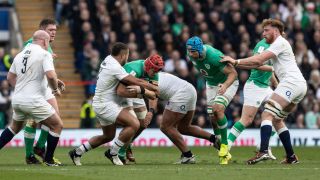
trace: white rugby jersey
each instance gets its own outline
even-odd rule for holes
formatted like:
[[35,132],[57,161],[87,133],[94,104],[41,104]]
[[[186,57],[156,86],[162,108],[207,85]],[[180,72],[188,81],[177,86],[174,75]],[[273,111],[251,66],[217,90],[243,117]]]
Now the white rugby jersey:
[[186,81],[181,79],[178,77],[168,73],[163,72],[159,72],[159,80],[158,84],[159,90],[160,92],[159,97],[164,100],[168,100],[172,98],[174,96],[178,96],[180,91],[186,90],[186,87],[187,89],[189,85],[192,86],[191,84]]
[[12,104],[31,105],[35,105],[39,102],[45,99],[45,95],[47,86],[47,82],[45,74],[48,71],[54,70],[54,67],[52,55],[47,51],[41,48],[41,46],[36,44],[30,44],[24,48],[19,54],[17,54],[10,68],[9,72],[16,74],[17,76],[15,88],[12,99]]
[[276,58],[272,58],[274,70],[275,70],[275,73],[279,79],[280,82],[285,82],[283,81],[292,82],[297,82],[306,81],[297,65],[295,57],[291,46],[287,40],[281,36],[279,36],[270,46],[270,47],[266,50],[271,52],[276,55]]
[[116,59],[115,59],[110,55],[105,58],[105,60],[101,63],[97,82],[96,87],[95,94],[93,98],[93,104],[97,106],[107,103],[109,101],[117,101],[118,97],[116,93],[116,89],[120,81],[124,78],[129,75]]

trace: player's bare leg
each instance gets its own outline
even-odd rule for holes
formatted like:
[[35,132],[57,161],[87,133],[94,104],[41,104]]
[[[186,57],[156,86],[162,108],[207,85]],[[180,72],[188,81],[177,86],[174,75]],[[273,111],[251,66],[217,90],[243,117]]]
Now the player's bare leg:
[[160,126],[161,131],[175,144],[182,153],[179,163],[184,164],[191,164],[195,163],[195,158],[191,151],[187,146],[185,143],[183,138],[179,131],[178,132],[177,126],[182,119],[184,118],[185,114],[180,113],[171,111],[165,109],[163,115],[163,119]]

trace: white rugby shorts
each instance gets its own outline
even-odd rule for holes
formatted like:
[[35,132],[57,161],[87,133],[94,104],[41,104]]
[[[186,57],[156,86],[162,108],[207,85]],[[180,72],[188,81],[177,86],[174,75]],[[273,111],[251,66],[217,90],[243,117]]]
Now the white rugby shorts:
[[55,114],[55,109],[45,100],[41,101],[38,101],[40,102],[35,105],[26,105],[16,104],[12,104],[13,110],[13,119],[17,121],[24,121],[29,119],[29,118],[33,119],[37,123],[42,121],[45,120],[51,116]]
[[174,96],[169,99],[165,109],[175,112],[182,113],[180,114],[185,114],[189,111],[191,111],[195,110],[196,106],[197,97],[197,93],[194,87],[190,84],[187,84],[189,85],[185,88],[178,91],[174,94]]
[[260,107],[262,103],[269,99],[273,91],[270,87],[263,88],[256,85],[255,85],[253,81],[247,81],[244,86],[243,92],[244,96],[244,105],[248,106],[252,106],[258,108]]
[[280,96],[287,100],[288,102],[292,103],[297,104],[303,99],[306,94],[307,90],[307,86],[306,82],[292,82],[294,83],[286,82],[280,82],[274,92],[275,93]]

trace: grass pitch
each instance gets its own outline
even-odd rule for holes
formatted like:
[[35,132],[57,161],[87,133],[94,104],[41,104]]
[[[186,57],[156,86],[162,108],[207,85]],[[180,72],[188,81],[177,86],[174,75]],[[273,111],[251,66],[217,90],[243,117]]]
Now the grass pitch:
[[300,160],[300,164],[292,165],[282,165],[278,163],[283,159],[284,151],[282,147],[273,148],[273,153],[279,159],[274,161],[268,161],[253,165],[246,165],[245,161],[253,156],[254,147],[234,147],[231,152],[233,156],[232,160],[228,165],[222,166],[218,164],[218,159],[217,152],[211,147],[190,147],[196,156],[197,164],[191,165],[174,165],[173,163],[178,159],[180,154],[176,148],[151,148],[147,147],[143,148],[134,148],[135,156],[137,160],[137,164],[133,165],[128,165],[121,167],[112,165],[110,161],[104,157],[104,152],[106,148],[100,147],[85,154],[82,158],[82,162],[83,166],[78,167],[74,166],[68,156],[68,151],[72,148],[58,148],[55,155],[61,161],[66,165],[59,167],[48,167],[41,165],[26,165],[24,159],[24,148],[5,148],[0,151],[0,180],[8,180],[21,179],[25,180],[32,179],[51,180],[56,179],[60,180],[99,179],[107,180],[116,179],[123,179],[138,180],[147,179],[154,180],[158,179],[165,180],[189,180],[213,179],[218,180],[229,179],[227,180],[236,179],[238,180],[243,179],[277,179],[286,180],[299,179],[308,180],[320,178],[320,147],[298,147],[294,148]]

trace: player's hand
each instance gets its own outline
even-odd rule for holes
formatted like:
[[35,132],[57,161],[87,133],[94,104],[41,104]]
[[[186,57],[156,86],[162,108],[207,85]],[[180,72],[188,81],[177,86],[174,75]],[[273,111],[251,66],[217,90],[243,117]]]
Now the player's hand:
[[52,55],[53,60],[54,59],[58,58],[58,55],[54,53]]
[[229,56],[219,56],[223,59],[220,60],[220,62],[225,63],[223,62],[230,63],[231,65],[235,65],[236,61],[236,60]]
[[218,92],[219,95],[223,95],[226,91],[227,88],[226,87],[224,84],[219,84],[218,87],[219,87]]
[[63,93],[65,90],[65,85],[63,81],[59,79],[57,79],[58,85],[58,87],[61,93]]
[[147,113],[142,125],[144,128],[147,128],[151,122],[151,121],[153,117],[153,113],[151,112],[149,112]]
[[61,92],[59,88],[56,89],[51,92],[55,95],[53,96],[60,97],[61,96]]

